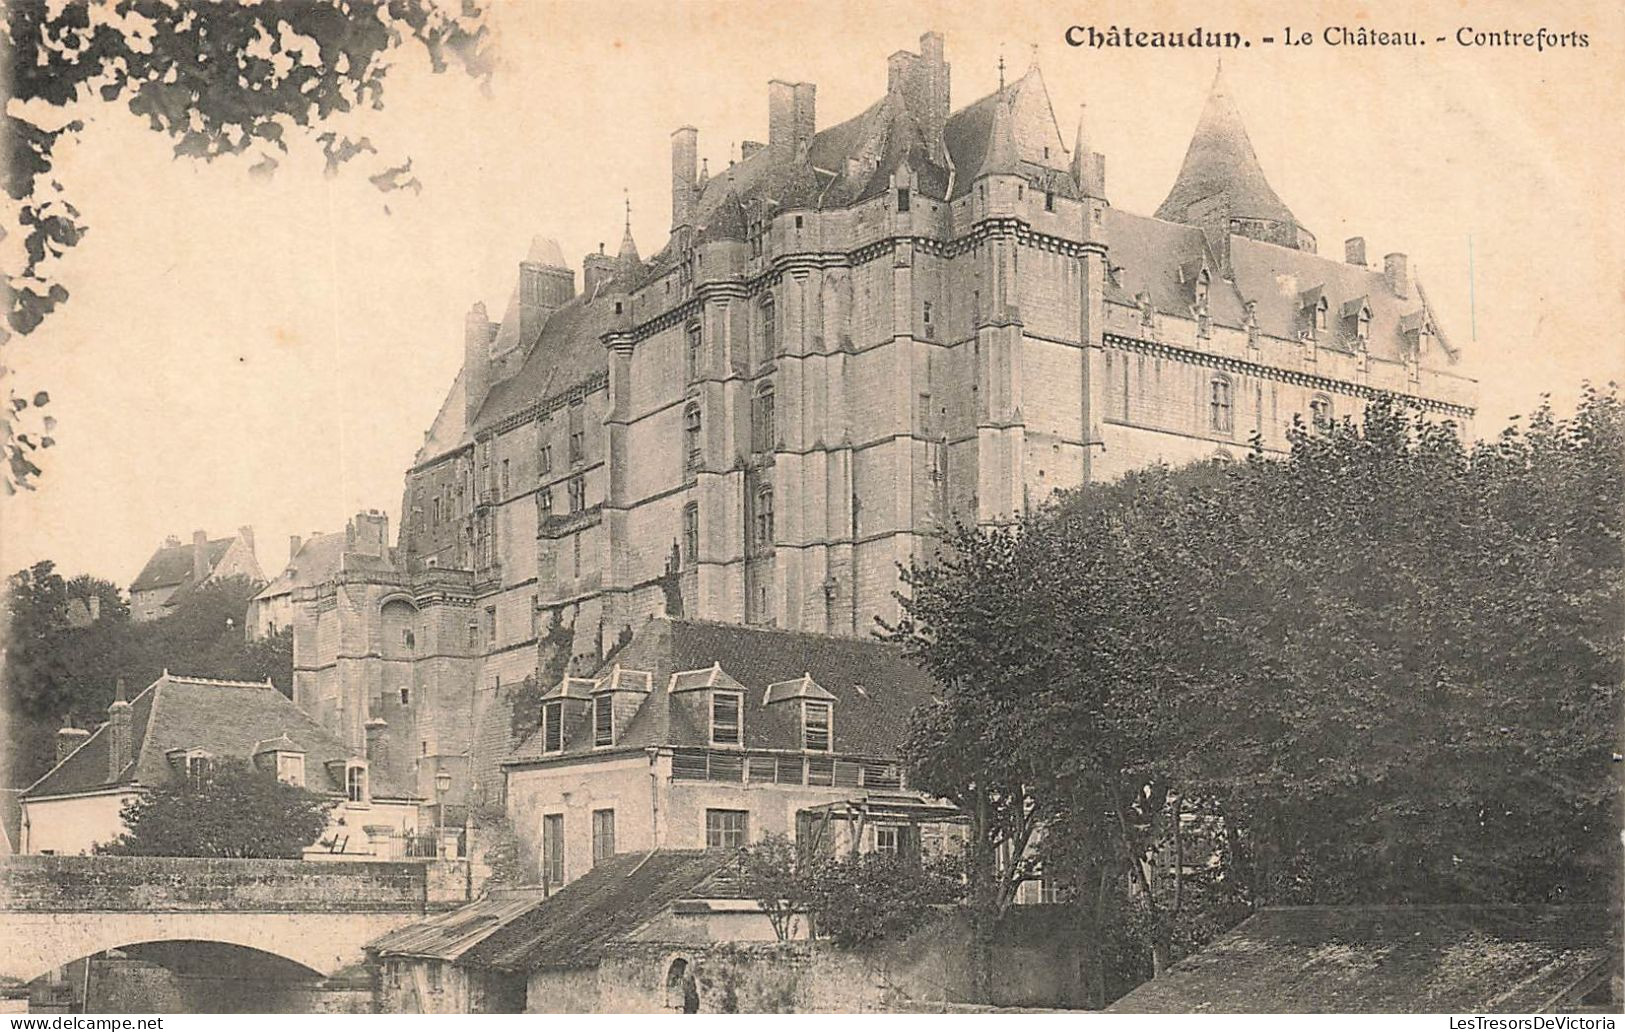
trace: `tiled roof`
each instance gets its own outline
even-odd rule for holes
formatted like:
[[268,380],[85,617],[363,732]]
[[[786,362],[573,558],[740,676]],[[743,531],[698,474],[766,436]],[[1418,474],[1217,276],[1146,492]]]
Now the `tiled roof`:
[[[975,179],[986,171],[1065,171],[1069,158],[1041,73],[1035,65],[1020,79],[1008,85],[1004,91],[989,94],[948,117],[943,135],[955,169],[953,199],[967,193]],[[1019,169],[993,168],[994,164],[1010,165],[1016,163]],[[1002,100],[1006,108],[1001,114],[998,109]],[[1058,178],[1070,182],[1070,173]],[[995,129],[1006,138],[998,140]]]
[[467,441],[466,410],[466,400],[463,373],[460,368],[447,394],[431,425],[423,443],[413,459],[413,466],[420,465],[461,447]]
[[[258,743],[285,735],[304,751],[306,784],[313,791],[340,794],[345,786],[326,768],[329,762],[346,760],[355,754],[268,683],[211,680],[166,674],[130,701],[132,761],[116,779],[108,776],[109,727],[102,725],[75,751],[24,792],[25,798],[34,799],[122,786],[154,786],[166,783],[176,776],[167,753],[174,750],[201,750],[216,757],[250,759]],[[368,771],[374,798],[395,799],[417,798],[410,778],[373,764]]]
[[597,863],[590,872],[564,886],[543,902],[511,920],[463,954],[463,965],[526,972],[596,966],[601,957],[603,946],[656,916],[674,901],[685,896],[733,858],[731,851],[658,850],[646,853],[618,854]]
[[1605,909],[1576,906],[1461,905],[1267,908],[1158,977],[1119,999],[1108,1009],[1119,1012],[1377,1012],[1525,1013],[1567,1008],[1619,968],[1617,929]]
[[454,961],[508,923],[537,906],[547,896],[541,888],[498,889],[463,907],[393,931],[367,944],[367,949],[381,956],[406,956],[435,958]]
[[[791,695],[768,705],[768,686],[808,676],[833,699],[833,752],[881,760],[900,757],[914,708],[930,701],[935,685],[929,676],[905,659],[899,648],[879,641],[700,621],[658,619],[649,620],[627,645],[609,658],[597,676],[608,674],[614,666],[651,673],[652,689],[618,738],[617,748],[706,747],[710,744],[708,691],[671,690],[674,673],[701,680],[714,668],[743,687],[744,749],[802,749],[800,706]],[[545,758],[594,753],[588,707],[565,730],[564,749]],[[532,734],[508,762],[543,760],[539,734]]]
[[257,595],[257,599],[267,599],[288,593],[297,588],[315,585],[328,581],[340,570],[346,538],[343,533],[327,533],[313,536],[303,542],[298,553],[270,584]]
[[[130,587],[131,592],[177,586],[190,579],[193,572],[194,546],[189,542],[184,544],[161,547],[152,555]],[[210,571],[219,563],[235,539],[225,538],[207,541],[206,560]]]

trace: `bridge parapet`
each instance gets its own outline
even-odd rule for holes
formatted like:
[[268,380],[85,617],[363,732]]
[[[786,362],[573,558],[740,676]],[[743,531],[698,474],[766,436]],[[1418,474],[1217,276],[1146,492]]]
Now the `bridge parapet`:
[[153,857],[22,855],[0,858],[0,912],[313,912],[350,913],[442,910],[466,900],[467,873],[463,862],[333,862]]

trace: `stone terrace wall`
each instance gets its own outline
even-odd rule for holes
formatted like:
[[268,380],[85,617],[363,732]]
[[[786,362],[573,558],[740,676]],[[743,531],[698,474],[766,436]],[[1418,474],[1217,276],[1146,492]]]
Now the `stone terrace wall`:
[[22,855],[0,859],[0,912],[144,911],[367,912],[434,909],[466,900],[466,874],[461,863],[328,862],[148,857]]

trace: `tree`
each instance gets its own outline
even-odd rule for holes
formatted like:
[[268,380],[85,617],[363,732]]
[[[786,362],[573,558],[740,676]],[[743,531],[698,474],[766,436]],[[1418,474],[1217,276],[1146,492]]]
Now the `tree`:
[[121,599],[118,607],[103,603],[102,618],[84,626],[74,626],[67,617],[67,600],[75,591],[89,591],[107,598],[111,583],[83,576],[65,582],[48,561],[17,573],[9,581],[5,601],[12,629],[3,664],[5,694],[0,704],[6,718],[10,785],[27,785],[47,771],[54,759],[54,731],[67,720],[81,727],[93,727],[102,720],[119,677],[138,690],[168,670],[193,675],[252,681],[272,680],[286,695],[292,692],[292,639],[289,630],[262,640],[247,640],[244,631],[249,603],[261,586],[246,578],[225,578],[188,593],[164,617],[148,622],[130,622]]
[[[6,269],[8,331],[29,334],[68,296],[53,267],[88,231],[52,173],[56,143],[80,132],[99,106],[123,105],[157,132],[173,139],[175,156],[209,160],[231,155],[256,160],[252,171],[268,175],[296,137],[308,137],[335,115],[362,107],[381,108],[388,71],[408,52],[421,49],[437,73],[455,64],[480,77],[489,74],[482,0],[387,0],[262,0],[256,3],[185,3],[178,0],[113,0],[100,4],[15,0],[7,5],[4,43],[10,101],[3,114],[8,145],[4,169],[11,218],[23,242],[21,268]],[[34,453],[52,444],[51,417],[22,423],[50,401],[47,391],[18,396],[14,388],[0,412],[0,482],[9,494],[39,475]],[[350,140],[331,130],[316,135],[330,172],[361,154],[378,154],[370,139]],[[381,190],[420,188],[407,159],[368,178]],[[0,327],[0,345],[10,334]]]
[[286,783],[242,760],[217,761],[208,772],[198,777],[178,777],[169,784],[152,787],[123,806],[121,815],[127,830],[118,840],[99,846],[96,852],[114,855],[295,859],[323,833],[334,800]]
[[[903,621],[891,632],[945,685],[941,700],[915,717],[914,782],[977,813],[983,790],[1020,781],[1024,811],[1037,815],[1032,856],[1047,880],[1059,881],[1097,939],[1115,927],[1136,927],[1152,973],[1256,903],[1609,900],[1618,883],[1616,724],[1622,664],[1621,498],[1625,496],[1625,411],[1616,395],[1585,389],[1574,418],[1558,420],[1545,404],[1527,427],[1469,449],[1454,431],[1378,400],[1358,423],[1294,428],[1287,457],[1144,471],[1080,490],[1013,527],[959,532],[945,558],[906,573]],[[984,859],[971,882],[992,886]]]

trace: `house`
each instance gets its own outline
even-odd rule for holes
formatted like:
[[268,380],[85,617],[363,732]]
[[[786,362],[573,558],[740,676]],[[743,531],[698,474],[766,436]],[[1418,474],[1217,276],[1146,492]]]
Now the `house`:
[[190,592],[212,581],[241,576],[259,583],[265,579],[255,555],[253,529],[245,525],[232,537],[210,540],[204,530],[196,530],[189,546],[172,536],[151,556],[129,588],[131,619],[138,621],[153,620],[165,615]]
[[[858,949],[806,938],[806,924],[795,924],[782,941],[764,909],[740,882],[734,851],[658,850],[606,857],[589,872],[539,901],[497,895],[383,937],[368,945],[381,1012],[682,1013],[842,1012],[939,1010],[969,1001],[973,991],[971,929],[964,911],[938,907],[906,934]],[[1068,907],[1019,907],[996,926],[990,951],[999,1005],[1074,1008],[1085,1002],[1082,956],[1075,916]]]
[[1582,1010],[1601,1004],[1619,1010],[1619,918],[1605,907],[1524,905],[1378,905],[1265,908],[1204,948],[1174,964],[1165,974],[1134,989],[1107,1008],[1118,1013],[1331,1012],[1358,1013],[1537,1013]]
[[963,816],[905,785],[902,751],[912,710],[931,698],[933,681],[895,647],[878,641],[708,622],[657,618],[648,621],[590,677],[565,677],[541,697],[539,724],[507,761],[507,811],[518,833],[540,860],[540,880],[551,886],[566,884],[616,852],[740,848],[773,833],[793,839],[804,849],[930,853],[947,848],[964,835]]
[[166,673],[133,699],[128,699],[121,679],[106,721],[92,733],[68,727],[58,732],[58,763],[21,794],[21,849],[25,853],[83,853],[124,833],[120,808],[146,790],[194,774],[227,757],[247,761],[285,781],[338,799],[327,830],[307,855],[345,859],[379,859],[399,857],[417,831],[420,798],[389,757],[387,727],[378,722],[370,728],[367,754],[351,751],[269,684],[185,677]]
[[307,539],[295,535],[290,537],[289,557],[287,565],[251,602],[247,618],[249,639],[262,639],[292,627],[294,608],[293,598],[296,590],[315,586],[332,578],[341,568],[346,539],[342,534],[313,534]]

